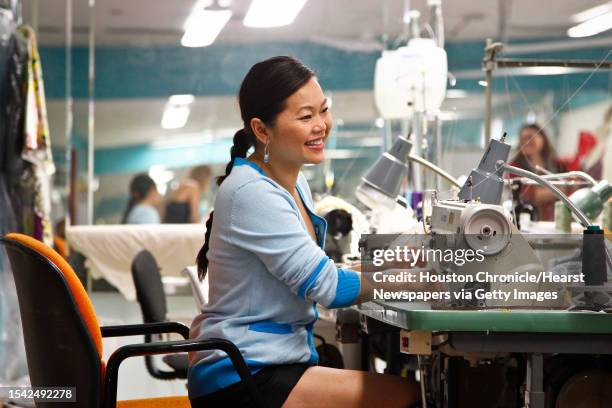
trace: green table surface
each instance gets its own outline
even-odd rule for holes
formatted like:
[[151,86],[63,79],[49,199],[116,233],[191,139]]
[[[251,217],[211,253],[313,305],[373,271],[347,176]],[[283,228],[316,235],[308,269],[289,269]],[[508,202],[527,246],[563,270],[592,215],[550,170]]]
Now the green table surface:
[[360,313],[391,325],[410,330],[439,331],[470,331],[556,333],[605,333],[612,334],[612,314],[597,312],[546,310],[505,309],[460,311],[452,310],[427,310],[427,305],[401,302],[377,302],[362,303],[357,309]]

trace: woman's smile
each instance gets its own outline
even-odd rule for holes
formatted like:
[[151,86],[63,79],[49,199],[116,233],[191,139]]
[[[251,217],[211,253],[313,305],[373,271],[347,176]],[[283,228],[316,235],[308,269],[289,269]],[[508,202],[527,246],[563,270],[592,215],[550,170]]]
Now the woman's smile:
[[325,142],[326,137],[318,137],[320,138],[313,139],[305,143],[305,146],[310,150],[317,152],[321,152],[324,150]]

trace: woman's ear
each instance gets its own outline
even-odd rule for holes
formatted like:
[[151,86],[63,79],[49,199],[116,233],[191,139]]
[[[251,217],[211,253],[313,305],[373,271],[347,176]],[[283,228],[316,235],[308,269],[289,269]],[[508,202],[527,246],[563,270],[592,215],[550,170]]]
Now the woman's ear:
[[270,136],[270,132],[266,125],[258,118],[251,118],[250,125],[255,137],[261,144],[265,145],[269,140]]

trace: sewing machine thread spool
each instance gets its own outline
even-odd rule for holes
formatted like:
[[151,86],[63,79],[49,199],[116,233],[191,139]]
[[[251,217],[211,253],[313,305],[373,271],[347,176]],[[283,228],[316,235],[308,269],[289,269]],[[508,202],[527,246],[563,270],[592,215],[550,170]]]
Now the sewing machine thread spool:
[[582,270],[585,275],[584,279],[587,286],[602,285],[607,281],[607,276],[605,256],[605,251],[604,232],[597,225],[590,225],[583,231],[583,251]]
[[572,218],[570,210],[568,209],[562,201],[559,200],[555,202],[554,213],[555,229],[559,231],[567,232],[567,233],[571,232],[571,226]]

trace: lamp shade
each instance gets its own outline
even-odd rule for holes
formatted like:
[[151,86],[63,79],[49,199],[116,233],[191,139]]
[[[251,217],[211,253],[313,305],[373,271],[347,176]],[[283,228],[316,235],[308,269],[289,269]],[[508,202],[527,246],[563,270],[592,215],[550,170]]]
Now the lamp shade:
[[602,211],[605,203],[612,195],[612,187],[607,180],[602,180],[594,186],[590,188],[583,188],[571,194],[570,199],[590,220],[594,220]]
[[408,169],[407,162],[410,151],[412,147],[412,143],[406,138],[399,136],[389,151],[384,153],[373,165],[362,179],[362,183],[358,188],[356,192],[356,196],[362,203],[371,208],[382,206],[387,208],[392,207],[395,203],[396,198],[399,193],[402,181],[406,177]]

